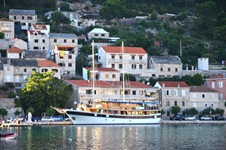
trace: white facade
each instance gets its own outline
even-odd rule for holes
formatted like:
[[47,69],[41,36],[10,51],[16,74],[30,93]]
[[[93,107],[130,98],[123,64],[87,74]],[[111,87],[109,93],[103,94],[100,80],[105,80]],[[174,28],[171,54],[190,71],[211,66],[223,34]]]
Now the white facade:
[[198,70],[207,70],[205,71],[209,70],[209,58],[198,58]]
[[4,39],[10,39],[14,38],[14,21],[4,18],[3,18],[1,19],[0,20],[0,31],[4,33]]
[[95,40],[95,38],[98,39],[99,38],[104,39],[108,39],[109,37],[109,32],[108,32],[101,28],[95,28],[87,34],[88,38],[88,40],[90,40],[94,38]]
[[138,74],[147,70],[147,59],[148,55],[143,48],[135,47],[124,47],[124,53],[122,53],[122,47],[110,46],[103,46],[99,48],[98,53],[98,61],[102,63],[102,67],[107,68],[112,68],[119,71],[132,74]]

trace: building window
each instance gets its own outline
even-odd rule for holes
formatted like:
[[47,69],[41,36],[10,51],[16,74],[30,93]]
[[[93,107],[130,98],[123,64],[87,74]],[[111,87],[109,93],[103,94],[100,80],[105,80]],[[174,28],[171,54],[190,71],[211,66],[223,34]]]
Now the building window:
[[115,64],[111,64],[111,67],[114,68],[115,68]]
[[101,34],[102,37],[106,36],[104,35],[106,34]]
[[139,56],[139,59],[142,60],[143,56]]
[[122,60],[123,58],[123,56],[121,55],[119,55],[119,59]]
[[170,106],[170,101],[166,101],[166,106]]
[[160,71],[163,71],[163,68],[160,68]]
[[178,72],[178,68],[175,68],[175,72]]
[[24,20],[24,16],[22,16],[22,20]]
[[152,77],[156,77],[156,74],[152,74]]
[[182,102],[182,106],[185,106],[185,102],[183,100]]
[[57,73],[58,71],[58,69],[52,69],[52,71]]
[[45,47],[43,47],[43,50],[45,50]]
[[35,32],[34,35],[37,36],[39,34]]
[[135,59],[135,58],[134,54],[132,57],[131,55],[131,59]]
[[206,103],[205,105],[206,109],[208,106]]
[[223,82],[222,82],[217,83],[219,84],[219,88],[223,88]]
[[72,63],[68,63],[68,67],[72,67]]
[[34,69],[33,67],[32,71],[36,71],[35,67]]
[[136,91],[132,91],[132,95],[136,95]]
[[170,96],[168,95],[170,95],[170,91],[168,90],[166,90],[166,95]]
[[72,40],[72,43],[75,43],[75,40]]
[[220,94],[220,100],[223,100],[223,94]]
[[68,42],[66,41],[68,40],[64,39],[64,43]]
[[14,16],[14,20],[16,20],[16,16]]
[[211,108],[215,107],[214,106],[214,104],[211,104]]
[[27,72],[27,70],[28,69],[24,68],[24,72]]
[[205,94],[202,94],[202,98],[205,98]]
[[95,37],[98,37],[98,34],[94,34]]
[[42,42],[45,43],[45,39],[43,39]]
[[178,90],[176,89],[174,89],[174,95],[177,96],[178,96]]
[[139,95],[143,95],[143,91],[139,91]]
[[68,55],[68,59],[72,59],[72,55]]
[[119,65],[120,70],[123,66],[122,64],[119,64]]
[[170,72],[170,68],[168,68],[168,72]]
[[105,74],[105,78],[109,78],[109,74]]
[[177,101],[174,101],[174,106],[177,106]]
[[142,69],[143,68],[142,65],[139,65],[139,69]]
[[111,55],[111,59],[115,59],[115,55]]
[[112,74],[112,78],[116,78],[116,75],[114,74]]
[[193,98],[196,98],[196,94],[193,94]]
[[64,67],[65,67],[65,63],[58,63],[59,66]]
[[27,17],[28,20],[32,20],[32,17],[30,16]]
[[37,43],[38,43],[38,39],[35,39],[34,42]]
[[58,42],[57,41],[57,39],[54,39],[54,43]]
[[186,91],[184,90],[182,90],[182,96],[186,96]]
[[131,67],[132,65],[132,69],[136,69],[136,64],[132,64]]
[[48,69],[43,69],[40,71],[44,72],[48,72]]
[[215,88],[215,82],[212,82],[212,88]]
[[32,48],[35,50],[37,50],[40,49],[36,46]]

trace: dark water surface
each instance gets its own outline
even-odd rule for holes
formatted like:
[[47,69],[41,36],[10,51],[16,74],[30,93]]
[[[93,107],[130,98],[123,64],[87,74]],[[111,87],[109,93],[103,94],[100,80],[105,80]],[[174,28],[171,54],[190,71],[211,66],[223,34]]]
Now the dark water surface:
[[179,125],[166,124],[162,125],[128,126],[78,126],[74,125],[60,126],[41,126],[17,128],[5,128],[0,130],[18,132],[18,136],[16,140],[5,141],[1,140],[0,143],[0,150],[77,150],[75,149],[82,150],[179,150],[183,149],[190,150],[226,150],[226,124],[181,124]]

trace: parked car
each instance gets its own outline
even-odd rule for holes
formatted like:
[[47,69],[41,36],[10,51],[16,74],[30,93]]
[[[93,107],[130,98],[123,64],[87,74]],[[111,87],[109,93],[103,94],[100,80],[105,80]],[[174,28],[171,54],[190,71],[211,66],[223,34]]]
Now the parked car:
[[37,122],[41,121],[41,118],[39,117],[32,117],[32,121],[35,122],[36,121]]
[[60,116],[51,116],[50,118],[54,120],[55,121],[63,121],[63,119],[64,121],[63,116],[59,115]]
[[203,120],[212,120],[212,117],[206,116],[204,116],[199,119]]
[[45,117],[42,117],[41,122],[52,122],[55,121],[51,118],[47,116],[43,116]]
[[185,120],[196,120],[196,117],[194,116],[189,116],[185,117]]
[[225,117],[223,116],[216,116],[215,115],[214,120],[225,120]]
[[170,119],[171,120],[185,120],[185,117],[180,114],[176,114],[178,115],[171,116]]

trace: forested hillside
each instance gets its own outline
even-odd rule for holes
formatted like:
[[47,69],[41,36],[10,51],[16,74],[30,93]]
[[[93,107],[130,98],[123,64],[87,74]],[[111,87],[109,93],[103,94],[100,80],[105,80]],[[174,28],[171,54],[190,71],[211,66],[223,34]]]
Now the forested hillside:
[[[125,46],[137,46],[142,47],[151,55],[176,55],[180,56],[184,65],[189,66],[197,66],[197,58],[202,57],[208,57],[210,61],[210,64],[220,64],[222,60],[226,60],[226,1],[224,0],[91,0],[92,4],[93,5],[84,7],[85,10],[90,10],[99,4],[101,8],[99,11],[99,19],[106,20],[106,24],[103,24],[101,27],[107,30],[111,36],[116,36],[125,41]],[[61,10],[67,10],[76,11],[79,9],[71,9],[71,5],[79,2],[83,4],[87,2],[86,0],[62,0],[60,4],[55,0],[31,0],[27,1],[23,0],[18,1],[16,0],[1,0],[0,11],[5,11],[6,12],[10,9],[14,8],[25,9],[35,9],[41,18],[45,12],[52,10],[56,10],[57,7],[61,7]],[[51,31],[57,32],[72,32],[78,35],[83,34],[95,27],[89,28],[83,31],[78,31],[74,28],[69,28],[70,22],[59,13],[55,14],[56,21],[46,22],[51,24]],[[137,16],[149,16],[146,20],[139,21],[126,25],[122,23],[123,18],[134,18]],[[60,27],[58,25],[64,23],[69,25]],[[156,30],[157,34],[153,34],[152,30]],[[165,14],[173,14],[170,17]],[[156,45],[156,43],[160,43],[160,45]],[[1,5],[4,3],[5,1],[5,5]]]

